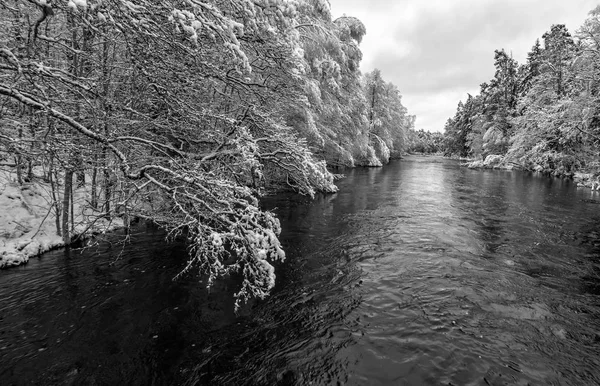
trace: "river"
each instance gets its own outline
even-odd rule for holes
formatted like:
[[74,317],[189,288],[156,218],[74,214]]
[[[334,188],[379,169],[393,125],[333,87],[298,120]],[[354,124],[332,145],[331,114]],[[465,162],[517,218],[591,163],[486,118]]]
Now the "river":
[[340,192],[310,200],[286,194],[270,198],[263,204],[276,212],[282,224],[282,240],[288,260],[277,265],[277,285],[270,298],[249,303],[235,316],[231,296],[237,286],[235,280],[220,281],[208,292],[200,279],[192,275],[172,281],[185,262],[185,248],[180,244],[165,244],[162,233],[151,227],[138,227],[131,236],[131,243],[105,242],[92,249],[50,252],[22,267],[0,271],[0,385],[562,385],[600,385],[600,193],[576,188],[572,182],[517,171],[473,170],[460,167],[458,162],[441,158],[412,156],[382,168],[349,170],[339,184]]

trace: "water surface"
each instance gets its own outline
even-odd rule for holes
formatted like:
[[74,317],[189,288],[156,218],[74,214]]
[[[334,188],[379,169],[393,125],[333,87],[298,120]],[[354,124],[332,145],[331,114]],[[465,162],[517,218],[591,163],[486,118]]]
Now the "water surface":
[[591,385],[600,383],[600,194],[576,188],[570,181],[512,171],[469,170],[452,161],[434,157],[411,157],[379,169],[351,169],[339,184],[341,192],[311,200],[282,195],[266,200],[265,206],[274,210],[281,220],[287,261],[277,266],[277,287],[269,299],[247,305],[237,317],[233,314],[231,296],[237,286],[236,280],[222,281],[209,292],[196,276],[173,282],[172,278],[185,263],[185,247],[162,243],[162,234],[152,229],[132,235],[132,245],[105,244],[84,252],[50,253],[24,267],[0,272],[0,378],[3,384],[123,384],[338,385]]

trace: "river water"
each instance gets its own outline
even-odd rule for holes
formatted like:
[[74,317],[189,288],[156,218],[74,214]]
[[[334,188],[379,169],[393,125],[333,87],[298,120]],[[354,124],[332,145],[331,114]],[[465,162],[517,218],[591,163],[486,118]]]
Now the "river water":
[[277,286],[269,299],[249,303],[235,316],[231,296],[237,285],[235,279],[220,282],[208,292],[200,278],[191,276],[173,282],[172,278],[185,263],[185,248],[180,244],[164,244],[162,232],[151,228],[136,229],[129,244],[107,243],[83,251],[51,252],[25,266],[0,272],[0,385],[390,385],[600,385],[600,193],[577,189],[572,182],[514,171],[470,170],[453,161],[435,157],[410,157],[378,169],[354,169],[339,184],[340,192],[310,200],[282,194],[264,202],[279,215],[283,230],[281,238],[288,256],[286,262],[277,266]]

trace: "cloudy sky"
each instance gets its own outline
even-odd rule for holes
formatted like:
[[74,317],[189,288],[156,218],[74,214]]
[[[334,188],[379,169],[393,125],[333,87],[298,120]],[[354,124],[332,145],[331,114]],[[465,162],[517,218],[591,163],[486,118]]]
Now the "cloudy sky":
[[458,101],[466,99],[467,93],[477,94],[481,83],[489,81],[494,75],[493,57],[495,49],[505,48],[520,63],[524,63],[527,54],[537,39],[554,24],[566,24],[572,35],[581,26],[589,11],[600,4],[599,0],[385,0],[330,0],[333,18],[344,14],[357,17],[366,25],[367,33],[361,45],[363,54],[362,71],[366,72],[376,68],[380,69],[385,79],[397,85],[403,96],[403,104],[417,117],[416,128],[431,131],[442,131],[446,120],[454,115]]

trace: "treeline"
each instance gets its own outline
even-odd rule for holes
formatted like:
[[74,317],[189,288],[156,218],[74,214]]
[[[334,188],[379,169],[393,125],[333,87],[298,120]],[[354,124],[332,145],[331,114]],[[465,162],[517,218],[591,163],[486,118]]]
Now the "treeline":
[[358,45],[367,30],[358,19],[344,16],[333,21],[327,0],[209,0],[64,0],[0,0],[0,163],[14,172],[19,183],[41,178],[51,186],[51,206],[58,232],[67,243],[73,235],[72,193],[75,185],[89,190],[90,223],[96,218],[135,217],[153,220],[174,235],[187,234],[191,247],[189,268],[195,267],[212,279],[235,272],[244,276],[237,300],[253,296],[263,297],[274,285],[273,267],[267,262],[285,257],[278,240],[279,224],[273,214],[259,210],[258,199],[269,188],[288,187],[302,194],[337,191],[327,165],[379,166],[405,150],[406,134],[414,120],[402,105],[400,93],[394,85],[384,81],[379,70],[362,76],[358,69],[362,55]]
[[407,133],[407,152],[412,153],[418,153],[431,154],[442,153],[444,150],[444,135],[440,132],[429,132],[422,129],[418,130],[411,129]]
[[564,25],[553,25],[550,30],[537,40],[528,54],[526,64],[519,65],[504,49],[495,51],[495,76],[487,83],[482,84],[479,94],[459,103],[455,116],[447,121],[445,128],[445,152],[449,155],[484,159],[491,155],[502,164],[517,166],[525,169],[550,172],[556,175],[569,175],[581,169],[598,170],[598,144],[600,136],[600,6],[591,12],[581,28],[572,36]]

